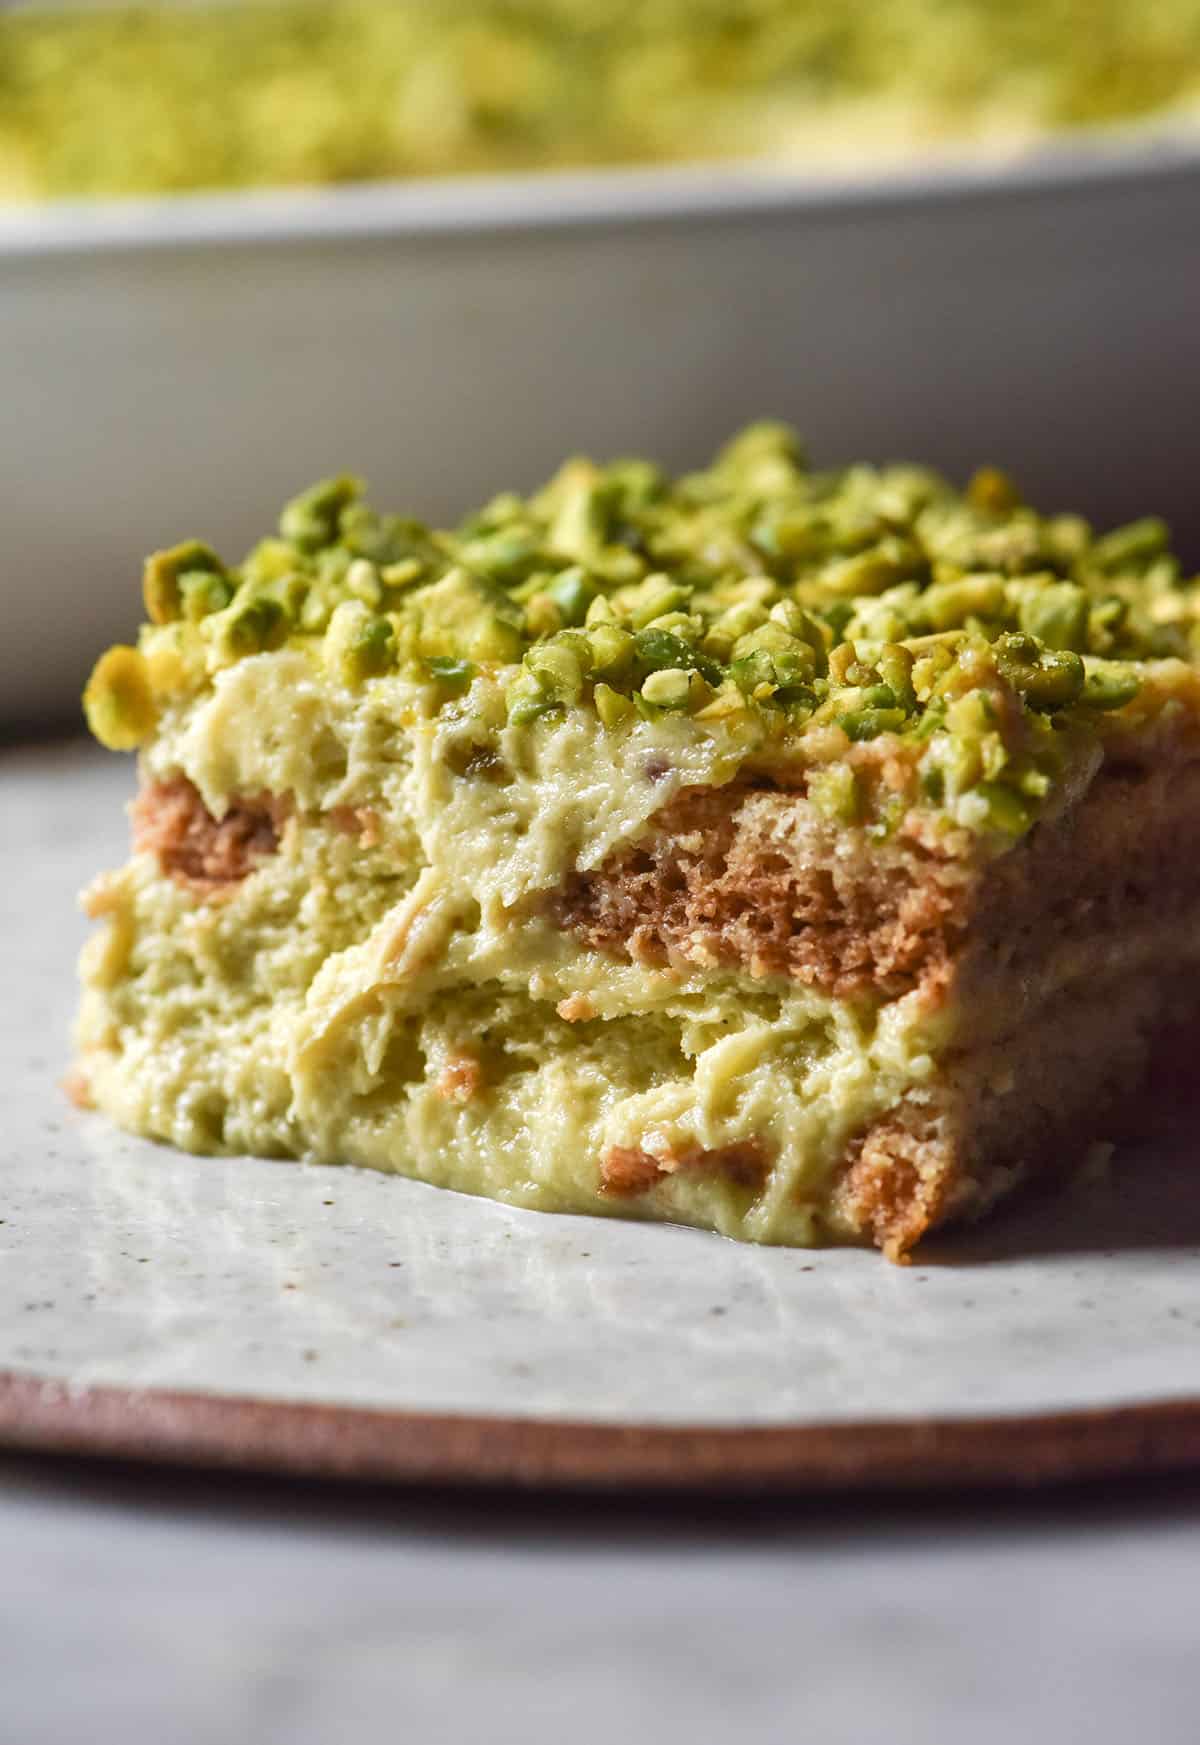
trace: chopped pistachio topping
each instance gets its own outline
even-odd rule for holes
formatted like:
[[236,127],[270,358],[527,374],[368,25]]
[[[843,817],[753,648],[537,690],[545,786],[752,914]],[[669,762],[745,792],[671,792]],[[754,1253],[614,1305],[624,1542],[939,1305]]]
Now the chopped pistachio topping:
[[[0,7],[0,200],[273,184],[302,184],[584,165],[764,158],[785,164],[885,160],[926,150],[936,142],[1020,143],[1054,131],[1169,117],[1189,125],[1200,85],[1198,0],[892,0],[704,0],[462,0],[454,6],[407,0],[278,0],[271,3],[149,6],[122,0],[113,4]],[[605,516],[584,485],[563,507],[555,548],[585,558]],[[987,470],[971,485],[974,506],[1005,512],[1004,476]]]
[[[284,643],[308,648],[337,681],[356,686],[398,675],[427,686],[432,707],[470,708],[470,686],[483,674],[499,686],[511,724],[547,731],[570,710],[592,710],[608,734],[667,715],[691,717],[698,732],[741,727],[773,757],[813,767],[812,798],[830,818],[866,818],[864,746],[891,759],[892,806],[907,777],[920,801],[969,826],[1017,835],[1034,821],[1075,745],[1136,701],[1166,656],[1194,664],[1200,654],[1200,578],[1184,579],[1161,522],[1148,518],[1096,537],[1079,516],[1038,514],[1006,476],[986,468],[961,493],[934,472],[908,465],[812,471],[792,431],[768,422],[741,432],[705,470],[673,480],[645,461],[572,461],[530,498],[505,492],[450,532],[370,510],[355,478],[326,480],[287,504],[276,535],[259,543],[238,568],[192,541],[147,563],[148,654],[169,634],[181,682]],[[102,660],[89,689],[88,718],[107,744],[136,744],[154,713],[129,649]]]
[[146,662],[138,649],[118,644],[110,649],[97,661],[84,692],[83,703],[88,724],[95,737],[110,750],[133,750],[148,737],[154,728],[157,712]]

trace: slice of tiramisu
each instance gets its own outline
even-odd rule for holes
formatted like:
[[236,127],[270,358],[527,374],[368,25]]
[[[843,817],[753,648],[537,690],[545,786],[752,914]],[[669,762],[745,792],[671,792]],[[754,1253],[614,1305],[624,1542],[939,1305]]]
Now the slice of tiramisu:
[[140,641],[102,656],[84,698],[93,729],[108,746],[141,751],[132,860],[90,888],[88,910],[106,923],[86,950],[79,1041],[91,1099],[122,1126],[189,1148],[368,1165],[529,1207],[665,1218],[769,1243],[869,1240],[898,1258],[932,1225],[983,1210],[1025,1177],[1072,1164],[1139,1086],[1157,1033],[1196,1006],[1200,966],[1200,681],[1194,657],[1200,586],[1183,578],[1154,519],[1099,536],[1078,516],[1036,514],[995,471],[978,472],[964,493],[916,466],[810,471],[789,431],[764,424],[738,436],[705,472],[673,480],[646,462],[570,462],[533,498],[501,494],[451,534],[367,509],[354,479],[324,482],[286,507],[278,530],[235,568],[195,541],[149,559]]

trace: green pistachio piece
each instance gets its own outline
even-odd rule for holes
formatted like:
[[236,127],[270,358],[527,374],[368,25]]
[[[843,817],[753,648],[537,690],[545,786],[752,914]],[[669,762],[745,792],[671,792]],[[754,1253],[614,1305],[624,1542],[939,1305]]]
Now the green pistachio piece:
[[635,629],[644,629],[656,619],[685,605],[688,600],[688,591],[663,574],[651,574],[635,589],[629,590],[626,596],[630,621]]
[[702,636],[704,627],[702,618],[697,615],[676,611],[665,614],[651,621],[645,628],[649,630],[668,632],[691,644],[698,643]]
[[308,590],[300,607],[297,622],[300,630],[309,635],[322,634],[327,627],[332,613],[339,601],[338,588],[318,581]]
[[1039,650],[1039,645],[1027,634],[1008,634],[1000,637],[994,646],[997,668],[1034,709],[1049,709],[1061,707],[1075,700],[1082,691],[1085,680],[1084,664],[1080,656],[1072,651]]
[[101,656],[93,669],[83,694],[83,705],[89,728],[100,743],[112,750],[132,750],[144,742],[153,731],[158,715],[145,660],[138,650],[124,645],[116,645]]
[[388,619],[373,613],[360,601],[345,601],[332,614],[323,645],[323,656],[327,669],[344,684],[355,687],[367,679],[388,672],[394,664],[396,652],[395,631]]
[[1087,520],[1081,516],[1072,514],[1062,514],[1051,517],[1043,526],[1048,549],[1059,567],[1069,569],[1085,557],[1092,540],[1092,529]]
[[759,494],[785,489],[802,476],[805,463],[804,453],[795,433],[788,425],[772,420],[764,420],[748,426],[724,446],[717,455],[713,470],[724,474],[752,493]]
[[916,708],[916,698],[912,676],[914,663],[913,654],[900,644],[888,643],[877,653],[876,662],[882,681],[892,692],[897,705],[909,712]]
[[357,501],[364,489],[362,480],[346,475],[320,481],[291,500],[282,511],[279,524],[280,535],[305,551],[316,551],[337,541],[341,513]]
[[467,542],[461,549],[461,556],[465,565],[475,573],[498,585],[510,587],[526,579],[535,571],[546,566],[549,560],[544,550],[542,536],[533,528],[509,527]]
[[893,709],[898,706],[897,698],[889,686],[882,683],[854,686],[834,693],[834,701],[839,708],[856,711],[862,708],[874,708]]
[[298,563],[303,561],[292,544],[278,537],[269,537],[257,542],[239,569],[242,579],[258,585],[271,582],[296,570]]
[[[653,671],[677,667],[687,670],[693,669],[708,672],[713,670],[712,663],[682,639],[667,631],[643,628],[634,636],[634,653],[636,664],[643,677]],[[721,677],[717,669],[716,682]]]
[[422,664],[428,675],[440,689],[451,694],[460,694],[468,689],[475,675],[476,668],[470,661],[449,657],[432,656],[424,659]]
[[610,600],[604,593],[597,593],[591,600],[587,608],[584,621],[587,628],[604,624],[615,624],[619,621]]
[[927,704],[934,693],[938,683],[956,663],[953,648],[934,641],[931,647],[926,645],[927,639],[921,639],[916,646],[922,651],[915,654],[912,670],[912,681],[917,700]]
[[165,624],[182,616],[181,579],[185,574],[225,576],[225,567],[209,546],[195,540],[189,540],[168,549],[156,552],[146,559],[143,572],[143,597],[148,617],[154,624]]
[[830,652],[828,664],[828,674],[831,685],[837,686],[865,684],[871,682],[872,670],[870,663],[860,659],[856,643],[844,642],[836,645]]
[[861,599],[856,603],[853,615],[845,627],[845,634],[851,641],[898,643],[908,637],[916,614],[912,609],[912,602],[907,602],[905,607],[898,604],[892,597],[902,590],[894,589],[878,599]]
[[620,516],[636,515],[664,497],[669,487],[667,476],[660,467],[651,462],[635,458],[626,458],[612,463],[606,468],[604,478],[609,497]]
[[846,825],[852,825],[860,820],[863,810],[863,797],[854,771],[846,764],[832,764],[809,773],[807,790],[808,798],[822,815],[831,821]]
[[751,532],[754,545],[770,559],[799,561],[819,559],[828,550],[830,535],[827,523],[820,510],[814,507],[805,507],[790,511],[766,513],[757,520]]
[[809,683],[816,674],[817,660],[816,653],[810,643],[790,633],[778,622],[770,621],[740,638],[734,646],[733,654],[736,661],[752,654],[761,652],[770,653],[778,670],[786,671],[789,677],[782,682]]
[[936,765],[940,776],[940,783],[944,796],[953,800],[978,784],[983,777],[982,740],[978,737],[964,738],[938,732],[934,744]]
[[778,688],[774,664],[768,650],[754,652],[734,660],[730,667],[730,675],[741,694],[750,700],[765,700],[773,696]]
[[988,574],[969,574],[960,579],[932,584],[921,596],[916,610],[932,631],[939,632],[961,627],[970,618],[993,620],[1002,618],[1006,613],[1007,599],[1004,577]]
[[980,741],[993,729],[996,719],[995,711],[987,694],[981,690],[971,690],[953,699],[946,708],[945,719],[950,731],[959,736]]
[[373,609],[377,609],[383,602],[383,587],[382,578],[376,565],[367,559],[357,558],[350,563],[345,574],[345,587],[352,596]]
[[800,642],[806,644],[813,652],[816,672],[822,673],[826,670],[828,652],[831,638],[828,628],[815,614],[804,609],[795,600],[785,599],[774,604],[770,610],[769,617],[771,622],[777,624]]
[[[815,620],[793,599],[785,598],[776,602],[769,610],[767,618],[797,640],[809,640],[816,627]],[[818,639],[821,634],[817,631]]]
[[898,539],[889,539],[874,547],[827,564],[819,574],[820,585],[829,592],[844,599],[860,595],[877,595],[905,580],[911,572],[915,559],[907,546]]
[[619,686],[628,684],[632,675],[636,649],[636,639],[631,633],[614,623],[598,623],[589,628],[586,634],[590,651],[590,671]]
[[585,622],[590,604],[597,597],[598,591],[596,585],[583,568],[576,566],[561,572],[544,591],[558,607],[563,625],[580,626]]
[[278,600],[257,592],[243,584],[229,607],[205,620],[205,631],[211,635],[212,645],[224,661],[231,662],[281,646],[288,634],[288,617],[284,607]]
[[1089,597],[1083,588],[1069,582],[1054,582],[1047,585],[1028,588],[1019,610],[1018,621],[1022,630],[1035,637],[1050,649],[1082,651],[1087,647],[1089,620]]
[[1107,573],[1143,567],[1162,554],[1169,543],[1169,530],[1165,522],[1157,517],[1146,517],[1113,530],[1097,539],[1091,547],[1090,558],[1092,563]]
[[729,638],[731,645],[742,637],[766,624],[771,614],[759,601],[746,600],[737,603],[724,612],[715,620],[713,628]]
[[649,674],[641,686],[641,695],[644,700],[658,708],[669,710],[682,710],[687,708],[692,694],[692,681],[699,676],[679,668],[658,669]]
[[530,638],[537,640],[554,635],[564,626],[563,615],[555,601],[545,592],[535,592],[524,600],[525,630]]
[[1079,701],[1086,707],[1103,711],[1119,709],[1134,699],[1141,687],[1137,672],[1126,663],[1090,658],[1085,663],[1086,675]]
[[606,729],[613,729],[636,718],[637,711],[631,701],[620,692],[602,682],[595,685],[593,695],[594,704],[599,718]]
[[1029,800],[1006,785],[985,781],[976,786],[972,795],[986,806],[986,821],[990,827],[1010,836],[1019,837],[1027,831],[1033,820],[1035,809]]
[[506,693],[506,700],[509,722],[513,725],[527,725],[550,714],[561,712],[563,705],[545,692],[537,676],[524,668],[517,678],[510,684]]
[[525,654],[524,666],[537,679],[543,698],[558,704],[573,704],[579,700],[591,665],[591,649],[587,638],[580,632],[562,632],[549,641],[536,645]]
[[559,475],[564,486],[559,507],[548,532],[548,542],[551,548],[567,557],[586,561],[596,555],[607,542],[611,513],[611,497],[605,482],[588,463],[568,463],[567,476]]
[[925,508],[944,491],[944,484],[937,474],[928,468],[902,465],[889,467],[881,476],[875,496],[875,510],[884,520],[905,528],[911,527]]
[[1010,477],[998,468],[988,466],[980,468],[972,476],[966,489],[966,498],[973,507],[985,512],[999,515],[1008,514],[1019,507],[1022,499],[1016,486]]
[[453,655],[483,663],[507,664],[519,660],[524,646],[525,615],[520,606],[503,589],[457,564],[436,582],[424,587],[410,597],[412,611],[417,615],[423,654]]
[[380,573],[383,584],[389,591],[396,592],[409,588],[423,576],[426,567],[419,558],[412,556],[381,565]]
[[1129,620],[1129,606],[1125,600],[1117,596],[1109,596],[1091,606],[1089,611],[1087,634],[1088,647],[1095,653],[1104,654],[1112,650]]
[[210,614],[224,610],[231,603],[235,589],[225,576],[214,572],[188,571],[178,577],[178,589],[182,617],[189,622],[197,622]]
[[835,715],[838,724],[852,741],[869,741],[884,732],[898,732],[902,729],[905,719],[904,711],[898,707],[866,706]]

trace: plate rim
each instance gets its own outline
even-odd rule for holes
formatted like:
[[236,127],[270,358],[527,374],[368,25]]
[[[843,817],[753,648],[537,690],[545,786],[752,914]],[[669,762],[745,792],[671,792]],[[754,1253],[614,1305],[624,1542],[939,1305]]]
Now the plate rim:
[[0,1449],[353,1483],[556,1489],[576,1492],[737,1490],[781,1493],[1039,1486],[1200,1468],[1200,1394],[1062,1411],[765,1425],[657,1424],[400,1410],[160,1388],[74,1384],[65,1377],[12,1369],[0,1371]]

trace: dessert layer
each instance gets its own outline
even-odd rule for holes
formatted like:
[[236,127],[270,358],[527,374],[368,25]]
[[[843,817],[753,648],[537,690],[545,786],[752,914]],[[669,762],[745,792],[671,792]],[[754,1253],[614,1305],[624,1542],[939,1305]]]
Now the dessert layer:
[[571,878],[555,909],[562,923],[590,946],[642,963],[733,966],[753,978],[784,974],[842,997],[886,999],[920,987],[928,1000],[970,1004],[969,1022],[977,1032],[988,1021],[1004,1026],[1053,997],[1065,981],[1094,976],[1109,957],[1126,971],[1136,968],[1142,924],[1186,927],[1200,854],[1200,766],[1191,747],[1175,747],[1150,763],[1110,755],[1075,801],[1037,824],[1017,848],[984,857],[963,830],[930,831],[921,819],[906,819],[891,836],[829,823],[802,793],[741,786],[687,790],[651,820],[641,835],[594,871]]

